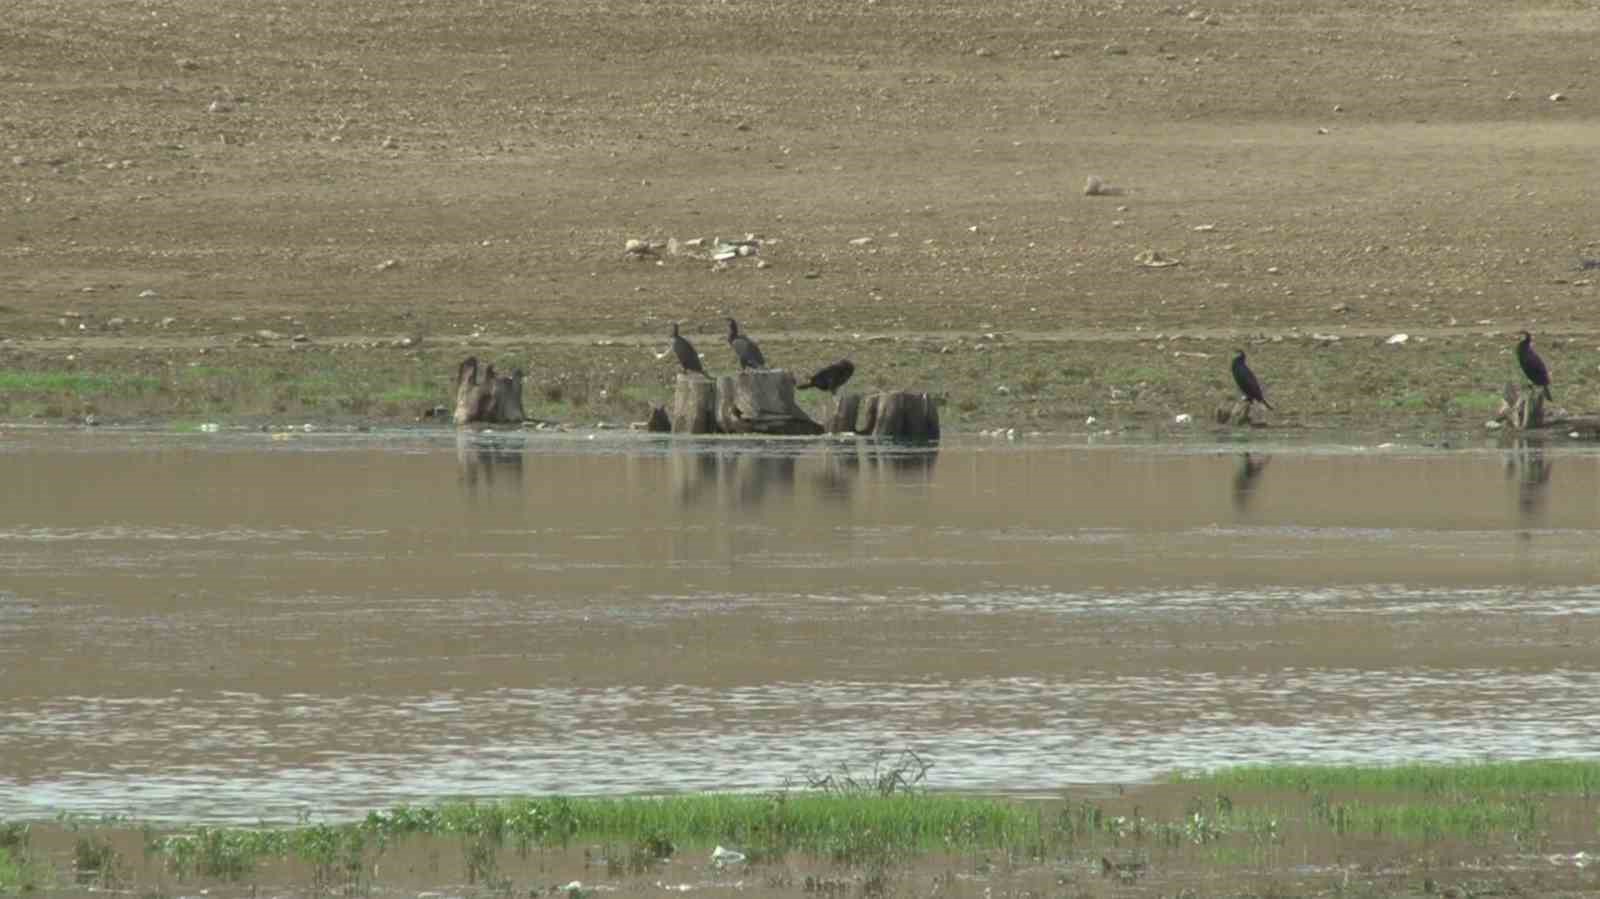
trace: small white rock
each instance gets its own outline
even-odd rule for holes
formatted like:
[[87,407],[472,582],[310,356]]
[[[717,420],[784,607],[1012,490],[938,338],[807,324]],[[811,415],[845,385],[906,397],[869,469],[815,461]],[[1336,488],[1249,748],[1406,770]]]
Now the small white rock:
[[1386,340],[1386,344],[1391,345],[1403,345],[1409,341],[1409,335],[1404,333],[1399,333],[1392,336]]
[[1553,102],[1562,102],[1568,99],[1566,95],[1560,92],[1555,92],[1550,95],[1549,99]]
[[1094,416],[1090,416],[1086,418],[1085,423],[1086,426],[1094,426],[1097,422],[1097,418]]
[[1175,416],[1174,423],[1180,425],[1184,425],[1192,422],[1192,415],[1188,413],[1182,413]]

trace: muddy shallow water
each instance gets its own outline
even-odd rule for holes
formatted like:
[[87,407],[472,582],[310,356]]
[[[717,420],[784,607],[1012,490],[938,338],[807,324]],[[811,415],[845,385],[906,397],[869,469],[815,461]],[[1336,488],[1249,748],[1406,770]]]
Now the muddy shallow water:
[[245,821],[351,815],[398,802],[465,794],[760,789],[880,749],[917,748],[934,787],[1046,795],[1070,783],[1140,782],[1175,768],[1270,760],[1318,761],[1593,755],[1600,739],[1600,453],[1569,449],[1302,447],[1265,444],[1105,447],[1066,442],[950,442],[934,454],[837,443],[670,442],[627,435],[189,435],[18,430],[0,433],[7,488],[0,537],[0,817],[47,817],[62,811]]

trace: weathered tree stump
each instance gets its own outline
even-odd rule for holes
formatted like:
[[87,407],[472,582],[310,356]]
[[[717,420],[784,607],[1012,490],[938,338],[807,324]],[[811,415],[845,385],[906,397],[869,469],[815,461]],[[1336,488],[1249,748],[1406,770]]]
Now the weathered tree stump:
[[820,435],[824,429],[809,417],[795,402],[795,382],[792,374],[780,369],[746,370],[719,378],[716,387],[717,424],[724,433],[754,433],[772,435]]
[[834,434],[846,433],[851,434],[856,433],[856,427],[863,396],[858,393],[852,393],[841,397],[835,396],[830,401],[832,410],[828,417],[827,432]]
[[718,394],[717,382],[698,374],[680,373],[676,381],[673,406],[669,424],[670,432],[681,434],[712,434],[720,432],[717,422]]
[[1524,390],[1522,385],[1512,382],[1506,384],[1502,392],[1502,404],[1496,418],[1505,422],[1508,426],[1518,430],[1531,430],[1545,427],[1548,423],[1545,418],[1543,394],[1541,390]]
[[1557,407],[1547,409],[1542,390],[1532,389],[1517,383],[1507,383],[1502,392],[1502,403],[1493,420],[1503,423],[1508,430],[1525,432],[1557,427],[1582,439],[1600,439],[1600,416],[1590,415],[1574,416]]
[[493,364],[485,367],[480,380],[478,359],[469,356],[459,365],[456,386],[456,399],[453,420],[457,425],[479,422],[486,423],[522,423],[526,418],[522,398],[523,371],[517,368],[511,377],[497,376]]
[[857,433],[898,440],[931,441],[940,439],[940,425],[936,399],[927,393],[887,392],[866,397],[866,420]]
[[1222,403],[1216,408],[1215,417],[1218,424],[1237,427],[1246,426],[1263,427],[1264,424],[1255,420],[1254,415],[1255,403],[1242,399],[1238,399],[1230,403]]

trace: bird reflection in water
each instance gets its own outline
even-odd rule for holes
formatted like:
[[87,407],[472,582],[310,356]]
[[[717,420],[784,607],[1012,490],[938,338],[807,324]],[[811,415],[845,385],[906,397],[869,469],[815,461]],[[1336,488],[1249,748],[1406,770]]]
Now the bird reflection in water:
[[484,431],[461,430],[457,432],[456,443],[459,483],[469,488],[483,487],[488,490],[500,486],[519,487],[522,481],[526,438],[520,434],[507,434]]
[[1529,524],[1541,516],[1548,497],[1553,461],[1547,458],[1543,446],[1519,440],[1514,449],[1507,452],[1505,463],[1506,479],[1516,478],[1518,487],[1518,502],[1519,518],[1523,524]]
[[1232,495],[1235,509],[1242,512],[1247,508],[1259,487],[1257,481],[1271,460],[1270,456],[1261,455],[1245,452],[1239,455],[1232,482]]

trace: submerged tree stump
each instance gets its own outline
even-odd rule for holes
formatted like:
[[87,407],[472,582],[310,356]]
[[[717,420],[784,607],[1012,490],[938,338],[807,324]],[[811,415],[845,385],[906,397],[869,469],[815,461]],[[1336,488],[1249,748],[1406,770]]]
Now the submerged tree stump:
[[809,417],[796,403],[794,377],[782,369],[742,370],[735,375],[722,376],[716,383],[717,424],[724,433],[783,435],[820,435],[824,429]]
[[645,424],[644,430],[651,433],[669,433],[672,429],[672,422],[669,414],[663,406],[652,406],[650,415]]
[[456,381],[456,398],[453,420],[456,425],[472,423],[522,423],[526,418],[522,398],[523,371],[519,368],[509,377],[497,376],[493,364],[488,365],[480,376],[478,359],[470,356],[460,364]]
[[830,402],[832,410],[828,417],[827,432],[834,434],[856,434],[856,426],[863,397],[860,393],[852,393],[842,397],[834,396]]
[[720,432],[717,421],[718,397],[718,383],[697,373],[679,373],[676,381],[673,406],[668,427],[672,433],[685,434],[712,434]]
[[927,393],[885,392],[866,397],[866,420],[857,433],[895,440],[930,441],[940,439],[940,426],[937,400]]

